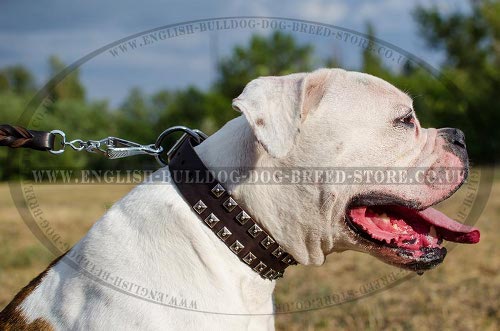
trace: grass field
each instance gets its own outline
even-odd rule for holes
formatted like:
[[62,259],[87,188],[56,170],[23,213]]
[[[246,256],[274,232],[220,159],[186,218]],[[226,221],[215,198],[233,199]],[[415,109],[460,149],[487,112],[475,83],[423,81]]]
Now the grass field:
[[[481,230],[481,242],[473,246],[464,245],[453,247],[443,265],[418,277],[413,277],[399,285],[367,298],[308,312],[276,315],[277,330],[500,330],[499,302],[500,292],[500,257],[499,253],[500,182],[497,178],[485,210],[476,224]],[[289,269],[285,278],[277,284],[276,302],[283,305],[288,303],[301,302],[358,289],[397,270],[363,254],[352,252],[331,255],[323,267],[307,267],[299,266]],[[55,258],[34,236],[22,220],[11,198],[8,185],[0,184],[0,309],[6,305],[18,290],[44,269],[49,262]],[[46,217],[57,232],[70,244],[77,242],[110,205],[128,192],[132,186],[118,185],[37,185],[35,190]],[[453,212],[461,203],[461,191],[441,208]]]

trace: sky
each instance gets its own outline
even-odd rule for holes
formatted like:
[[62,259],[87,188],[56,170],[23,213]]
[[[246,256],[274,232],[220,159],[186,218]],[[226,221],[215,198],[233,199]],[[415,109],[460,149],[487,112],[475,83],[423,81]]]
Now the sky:
[[[0,3],[0,68],[10,65],[21,64],[27,67],[34,73],[38,83],[42,84],[48,80],[48,59],[50,55],[56,55],[69,64],[102,47],[122,38],[151,29],[176,23],[211,18],[237,16],[283,17],[330,24],[347,29],[364,32],[367,20],[374,25],[377,37],[401,48],[437,67],[443,60],[443,54],[426,46],[411,15],[416,5],[429,6],[438,6],[442,12],[452,12],[456,10],[467,10],[467,0],[358,0],[354,1],[310,0],[266,1],[262,0],[202,1],[179,0],[161,1],[101,1],[91,0],[81,1],[51,0],[43,1],[5,0]],[[228,55],[236,44],[244,45],[253,33],[268,34],[272,32],[272,28],[264,28],[261,20],[259,28],[241,28],[206,31],[198,24],[194,33],[147,44],[143,36],[136,39],[142,46],[114,57],[108,50],[91,59],[80,67],[82,79],[90,99],[107,99],[115,106],[121,103],[132,87],[139,87],[149,94],[161,89],[181,89],[191,84],[206,89],[216,77],[215,64],[217,60]],[[354,69],[359,62],[360,48],[346,42],[293,30],[293,26],[287,31],[296,37],[299,42],[314,44],[318,61],[332,55],[338,56],[345,67]]]

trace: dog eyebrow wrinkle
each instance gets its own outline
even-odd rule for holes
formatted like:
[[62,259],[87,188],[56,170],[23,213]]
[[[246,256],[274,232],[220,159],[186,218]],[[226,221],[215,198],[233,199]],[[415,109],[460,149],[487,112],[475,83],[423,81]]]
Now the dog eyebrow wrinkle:
[[397,104],[392,108],[398,112],[398,114],[405,115],[410,113],[414,111],[412,106],[408,106],[404,104]]

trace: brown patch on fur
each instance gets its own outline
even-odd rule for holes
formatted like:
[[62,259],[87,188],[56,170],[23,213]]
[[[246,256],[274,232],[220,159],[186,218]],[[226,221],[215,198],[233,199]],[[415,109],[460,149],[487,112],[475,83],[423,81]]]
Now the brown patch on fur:
[[7,322],[6,324],[0,324],[0,327],[5,331],[55,331],[55,329],[50,323],[45,320],[41,318],[36,318],[32,323],[27,324],[24,317],[16,310],[18,317],[15,317],[15,321],[11,322]]
[[256,121],[256,125],[259,126],[265,126],[265,122],[262,118],[258,118]]
[[19,292],[9,304],[0,313],[0,329],[7,331],[33,331],[37,330],[46,331],[54,331],[55,329],[50,323],[42,318],[38,318],[29,323],[28,323],[26,318],[23,314],[19,307],[22,303],[36,288],[41,282],[51,268],[65,256],[67,252],[53,261],[48,267]]
[[325,92],[326,88],[326,84],[329,73],[329,71],[325,70],[321,70],[312,73],[304,79],[306,79],[304,92],[303,99],[303,104],[301,112],[301,117],[304,121],[310,111],[314,110],[319,104]]

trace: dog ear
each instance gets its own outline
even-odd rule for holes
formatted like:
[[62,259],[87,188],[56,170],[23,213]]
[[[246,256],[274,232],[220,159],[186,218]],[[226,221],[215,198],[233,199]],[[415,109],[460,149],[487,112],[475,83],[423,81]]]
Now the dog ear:
[[301,118],[303,122],[306,119],[310,112],[315,110],[319,105],[324,95],[326,90],[326,86],[331,70],[325,69],[319,69],[306,76],[304,79],[302,100],[301,111]]
[[244,114],[252,129],[257,139],[268,153],[275,158],[285,157],[291,149],[300,130],[300,125],[313,109],[317,108],[324,94],[326,82],[329,70],[323,69],[309,74],[301,73],[278,77],[271,76],[258,78],[248,83],[241,94],[232,101],[232,108]]

